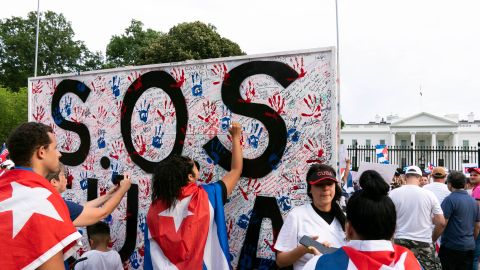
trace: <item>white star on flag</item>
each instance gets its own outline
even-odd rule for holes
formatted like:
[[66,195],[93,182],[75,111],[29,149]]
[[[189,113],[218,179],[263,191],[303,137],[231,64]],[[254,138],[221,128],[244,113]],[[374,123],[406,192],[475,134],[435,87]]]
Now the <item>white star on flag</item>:
[[184,218],[191,215],[195,215],[187,209],[190,202],[192,196],[188,196],[181,200],[177,202],[177,203],[173,209],[169,208],[165,210],[158,214],[159,216],[172,217],[174,222],[175,230],[177,232],[182,223]]
[[12,190],[12,197],[0,202],[0,212],[12,211],[13,217],[13,233],[12,240],[18,234],[28,221],[33,214],[36,213],[61,221],[63,221],[53,205],[47,198],[52,194],[48,189],[41,187],[36,187],[32,188],[15,182],[11,182]]

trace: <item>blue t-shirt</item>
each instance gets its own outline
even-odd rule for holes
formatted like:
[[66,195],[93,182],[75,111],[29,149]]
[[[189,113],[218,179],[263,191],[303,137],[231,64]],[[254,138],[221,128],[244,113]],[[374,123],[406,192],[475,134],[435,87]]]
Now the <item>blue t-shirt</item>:
[[441,205],[445,218],[448,219],[448,223],[443,233],[440,244],[446,248],[461,251],[475,250],[474,230],[476,222],[480,222],[480,215],[479,208],[475,200],[464,190],[456,190],[445,198]]
[[73,222],[82,212],[84,207],[82,205],[75,203],[71,201],[64,200],[66,204],[69,211],[70,217],[72,221]]

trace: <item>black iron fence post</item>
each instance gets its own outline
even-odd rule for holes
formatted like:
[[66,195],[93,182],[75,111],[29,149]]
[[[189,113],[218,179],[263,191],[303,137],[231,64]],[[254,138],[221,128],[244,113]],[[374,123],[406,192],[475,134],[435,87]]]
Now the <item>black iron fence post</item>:
[[480,169],[480,142],[478,142],[477,147],[477,156],[478,154],[477,159],[477,164]]
[[410,157],[411,161],[409,165],[411,165],[409,166],[415,165],[414,158],[414,151],[413,142],[411,142],[410,153]]
[[353,144],[355,154],[355,158],[353,166],[353,168],[351,169],[358,170],[358,142],[355,142],[354,146]]

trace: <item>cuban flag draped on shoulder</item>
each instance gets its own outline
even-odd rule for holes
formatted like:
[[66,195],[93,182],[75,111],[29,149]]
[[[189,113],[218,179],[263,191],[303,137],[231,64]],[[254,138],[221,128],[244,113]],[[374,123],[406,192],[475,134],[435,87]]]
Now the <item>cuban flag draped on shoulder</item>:
[[0,149],[0,164],[7,160],[7,156],[9,155],[9,152],[7,148],[5,143],[3,143],[2,147]]
[[145,251],[144,270],[154,269],[169,270],[206,269],[210,270],[223,269],[230,269],[228,240],[223,206],[222,187],[219,182],[211,184],[198,186],[193,182],[182,188],[181,193],[175,205],[168,209],[162,201],[153,201],[148,212],[145,233]]
[[320,257],[316,256],[305,265],[304,270],[318,270],[322,269],[337,270],[362,270],[366,269],[371,270],[421,270],[422,268],[413,253],[405,247],[394,245],[389,241],[385,240],[368,240],[364,241],[356,240],[352,240],[345,246],[333,253],[324,255]]
[[376,145],[376,154],[378,162],[384,164],[389,164],[388,153],[388,149],[386,145]]
[[72,255],[80,246],[77,241],[81,236],[73,225],[66,205],[60,195],[46,179],[32,171],[21,169],[15,169],[5,173],[0,179],[0,268],[9,270],[18,269],[36,269],[59,252],[63,252],[65,260]]

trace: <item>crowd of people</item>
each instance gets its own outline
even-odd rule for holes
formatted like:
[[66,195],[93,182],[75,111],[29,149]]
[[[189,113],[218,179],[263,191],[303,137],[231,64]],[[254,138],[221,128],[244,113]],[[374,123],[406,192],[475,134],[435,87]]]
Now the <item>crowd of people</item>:
[[[391,185],[378,172],[371,170],[363,172],[356,183],[355,191],[348,196],[342,189],[342,182],[347,181],[350,163],[347,159],[347,169],[341,179],[334,168],[326,164],[312,164],[306,174],[306,194],[310,199],[287,214],[274,246],[278,268],[292,266],[295,270],[306,269],[477,269],[480,252],[480,210],[480,168],[471,168],[469,179],[462,173],[436,166],[429,175],[415,165],[396,172]],[[60,155],[52,128],[43,124],[31,122],[21,125],[13,131],[7,142],[10,160],[1,164],[0,192],[0,269],[123,269],[123,264],[118,253],[110,248],[110,227],[101,221],[115,210],[129,189],[132,181],[128,175],[104,195],[81,205],[64,199],[60,196],[66,189],[65,166],[59,162]],[[231,269],[224,205],[240,179],[243,167],[243,154],[240,142],[242,127],[233,122],[229,130],[232,140],[231,170],[218,182],[198,185],[200,164],[190,157],[173,155],[159,162],[152,175],[151,204],[146,217],[144,269]],[[64,261],[79,248],[81,236],[75,227],[87,226],[90,251],[85,253],[71,266]],[[306,236],[321,245],[302,243]]]

